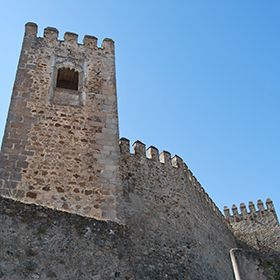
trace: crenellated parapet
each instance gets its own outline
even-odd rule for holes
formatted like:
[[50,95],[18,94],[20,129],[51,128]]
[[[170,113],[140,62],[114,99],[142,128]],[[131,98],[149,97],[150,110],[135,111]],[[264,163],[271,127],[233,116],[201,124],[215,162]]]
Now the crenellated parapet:
[[71,32],[65,32],[62,40],[59,39],[59,32],[57,28],[51,27],[46,27],[43,32],[43,37],[38,37],[38,28],[37,24],[32,22],[28,22],[25,26],[25,39],[31,39],[38,38],[43,42],[49,45],[61,44],[65,44],[69,46],[73,46],[92,49],[96,49],[110,51],[114,51],[114,40],[107,38],[103,39],[101,46],[102,47],[98,47],[98,40],[95,36],[87,35],[84,36],[82,44],[78,42],[78,34]]
[[227,221],[231,223],[236,222],[247,220],[251,221],[255,220],[260,217],[262,218],[268,215],[274,214],[276,220],[278,219],[277,218],[274,206],[272,200],[268,198],[265,203],[265,207],[263,201],[259,199],[257,202],[257,208],[255,205],[252,201],[250,201],[247,208],[245,203],[240,203],[239,210],[238,208],[234,203],[231,208],[232,212],[230,212],[230,210],[226,205],[224,208],[224,214]]
[[[211,210],[210,210],[225,225],[230,228],[224,217],[214,202],[206,192],[192,172],[187,165],[180,156],[176,155],[172,156],[170,152],[166,151],[159,151],[156,147],[152,146],[146,148],[145,144],[138,140],[134,142],[131,147],[130,141],[126,138],[121,138],[119,141],[121,157],[122,160],[129,160],[141,165],[149,164],[150,166],[154,166],[158,168],[158,170],[163,170],[169,174],[169,176],[173,177],[184,176],[188,182],[196,196],[200,200],[203,205],[207,205]],[[184,194],[188,192],[187,188],[184,189]],[[163,175],[158,174],[158,178]],[[127,165],[132,165],[131,162]]]
[[167,166],[171,166],[175,168],[184,169],[188,169],[186,165],[181,158],[177,155],[171,156],[171,153],[170,153],[166,151],[162,151],[160,154],[159,151],[156,147],[152,146],[148,147],[147,149],[145,144],[138,140],[134,142],[132,146],[133,151],[131,154],[130,149],[130,142],[131,141],[126,138],[121,138],[119,142],[121,154],[125,157],[132,157],[138,159],[145,159],[150,160],[155,162],[159,162]]
[[[65,32],[60,40],[58,29],[51,27],[44,28],[42,37],[38,36],[38,26],[34,23],[27,23],[12,96],[0,157],[0,217],[1,223],[0,240],[0,256],[4,252],[5,266],[0,268],[0,278],[14,279],[46,277],[101,279],[187,279],[191,275],[191,279],[232,279],[232,268],[229,257],[230,250],[246,244],[257,249],[266,248],[280,253],[280,230],[272,201],[268,199],[265,206],[260,200],[256,207],[250,202],[248,209],[243,202],[239,209],[234,205],[231,212],[225,207],[225,218],[181,157],[137,141],[132,146],[127,138],[119,138],[115,69],[114,40],[104,39],[100,48],[96,37],[85,35],[81,44],[76,33]],[[69,243],[78,253],[55,269],[58,258],[51,257],[68,253],[65,244]],[[54,248],[53,244],[62,244],[62,248]],[[78,255],[82,256],[80,264]]]
[[262,200],[258,200],[256,206],[251,200],[247,207],[245,203],[240,203],[239,210],[235,203],[232,207],[231,212],[228,207],[224,206],[224,214],[227,221],[231,226],[236,237],[244,244],[244,243],[256,249],[262,249],[266,251],[273,251],[280,252],[280,228],[278,220],[274,206],[272,201],[268,198],[264,204]]

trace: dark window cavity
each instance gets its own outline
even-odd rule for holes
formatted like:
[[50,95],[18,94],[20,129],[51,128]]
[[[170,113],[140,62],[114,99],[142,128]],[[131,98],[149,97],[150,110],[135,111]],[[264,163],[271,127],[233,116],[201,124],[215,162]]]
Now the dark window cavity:
[[78,90],[79,73],[73,69],[67,68],[62,68],[58,69],[56,85],[57,88],[62,88],[74,90]]

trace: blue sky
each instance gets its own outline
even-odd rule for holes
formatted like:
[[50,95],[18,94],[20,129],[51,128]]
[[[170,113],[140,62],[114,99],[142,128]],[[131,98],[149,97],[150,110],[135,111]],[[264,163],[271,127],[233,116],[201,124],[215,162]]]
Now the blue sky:
[[0,95],[0,137],[2,137],[11,93],[24,31],[24,24],[30,20],[39,24],[39,35],[42,36],[43,28],[53,26],[60,30],[60,39],[65,31],[78,32],[80,42],[85,34],[96,35],[101,40],[106,37],[114,39],[116,43],[117,78],[120,134],[133,142],[138,139],[145,143],[181,156],[219,207],[252,200],[271,198],[280,213],[279,176],[280,158],[279,144],[280,100],[280,39],[279,35],[280,17],[280,2],[276,0],[266,1],[254,0],[240,1],[209,0],[175,1],[130,1],[126,0],[88,1],[17,1],[11,0],[2,2],[0,13],[0,57],[2,65]]

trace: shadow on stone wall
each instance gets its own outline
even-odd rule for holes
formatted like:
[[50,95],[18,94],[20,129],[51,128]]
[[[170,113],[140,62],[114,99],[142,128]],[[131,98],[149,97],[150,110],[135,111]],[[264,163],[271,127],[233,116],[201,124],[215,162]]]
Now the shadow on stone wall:
[[0,255],[0,280],[37,279],[73,279],[85,280],[92,279],[96,280],[111,279],[131,279],[130,268],[127,264],[128,258],[127,247],[128,249],[130,241],[126,226],[109,221],[101,221],[59,211],[53,210],[32,204],[25,204],[9,199],[0,197],[0,221],[1,225],[0,234],[0,242],[1,246]]

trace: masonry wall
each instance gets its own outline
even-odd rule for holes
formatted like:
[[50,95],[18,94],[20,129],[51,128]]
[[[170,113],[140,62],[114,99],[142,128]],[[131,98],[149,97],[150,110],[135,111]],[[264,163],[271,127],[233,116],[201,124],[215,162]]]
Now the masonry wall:
[[[77,34],[66,32],[63,40],[58,40],[58,31],[54,28],[45,28],[43,38],[37,36],[37,25],[33,23],[27,23],[5,132],[0,157],[0,194],[11,197],[29,203],[35,203],[57,209],[97,218],[117,220],[117,195],[121,193],[118,170],[119,162],[117,102],[115,80],[114,42],[109,39],[104,39],[101,49],[97,45],[97,38],[90,36],[85,36],[82,44],[77,43]],[[78,89],[74,90],[56,87],[58,70],[63,68],[70,69],[79,73]]]
[[[23,279],[83,279],[106,280],[112,279],[135,280],[149,279],[158,280],[168,279],[173,280],[234,280],[229,250],[243,244],[279,254],[280,234],[278,221],[271,205],[248,214],[242,206],[241,215],[234,210],[233,217],[226,213],[226,220],[198,182],[181,158],[166,152],[159,153],[155,147],[146,148],[139,140],[133,146],[134,153],[130,152],[129,140],[122,138],[118,144],[118,120],[115,82],[114,43],[109,39],[104,40],[101,48],[97,47],[97,38],[85,35],[83,44],[77,43],[77,34],[66,32],[63,40],[58,40],[58,30],[46,27],[43,38],[37,37],[37,26],[31,22],[27,24],[0,157],[0,195],[13,199],[0,197],[0,279],[10,280]],[[57,76],[60,69],[68,69],[78,74],[77,89],[57,87]],[[256,260],[242,254],[240,267],[246,269],[246,263],[253,272]]]
[[34,279],[49,280],[53,279],[66,280],[107,280],[118,279],[123,280],[134,279],[129,263],[128,250],[130,239],[128,235],[127,227],[110,221],[100,221],[65,212],[57,211],[32,204],[25,204],[9,199],[0,197],[0,280],[29,280]]
[[26,204],[5,198],[0,198],[0,221],[1,225],[0,236],[0,279],[8,280],[25,279],[91,279],[106,280],[112,279],[135,280],[149,279],[158,280],[166,279],[173,280],[234,279],[229,256],[229,250],[237,245],[227,223],[217,208],[179,157],[174,157],[171,162],[170,153],[164,152],[160,159],[165,162],[160,162],[155,148],[148,149],[148,153],[151,158],[146,158],[146,153],[144,145],[138,142],[134,146],[136,154],[130,154],[127,140],[121,139],[121,146],[122,163],[121,171],[124,189],[123,198],[124,212],[126,216],[126,226],[112,222],[100,221],[65,212],[53,210],[31,204]]
[[230,224],[232,228],[235,235],[240,242],[240,246],[244,245],[243,244],[261,251],[266,252],[280,253],[280,226],[278,220],[272,201],[269,199],[266,200],[266,207],[261,200],[258,200],[257,209],[252,201],[251,203],[250,201],[248,209],[244,203],[240,203],[240,212],[235,204],[232,207],[232,214],[227,206],[224,210],[226,219]]
[[234,279],[229,254],[230,249],[236,247],[235,239],[225,219],[180,158],[176,156],[172,159],[168,152],[161,153],[160,157],[156,148],[151,147],[146,151],[145,145],[140,142],[134,143],[134,153],[130,153],[129,141],[121,138],[121,171],[124,194],[124,200],[126,223],[131,229],[132,248],[134,255],[132,261],[135,271],[136,279],[185,279],[200,280],[204,279],[229,280]]
[[276,280],[280,279],[280,257],[278,253],[278,255],[268,254],[262,253],[258,251],[239,249],[235,249],[233,253],[238,267],[238,272],[241,279],[250,280]]
[[[204,212],[200,214],[200,206],[190,209],[194,204],[184,198],[180,200],[176,194],[165,192],[163,196],[155,191],[143,192],[144,196],[149,195],[150,199],[142,197],[137,191],[137,187],[127,192],[126,205],[133,209],[126,209],[128,225],[123,225],[110,221],[102,221],[31,204],[26,204],[6,198],[0,198],[0,280],[36,279],[111,280],[115,279],[126,280],[161,279],[174,280],[233,279],[228,252],[229,248],[234,245],[234,241],[226,226],[219,218]],[[151,199],[156,200],[150,205],[146,205]],[[171,202],[175,210],[169,208]],[[210,217],[213,221],[206,221]],[[204,202],[195,201],[199,204]]]

